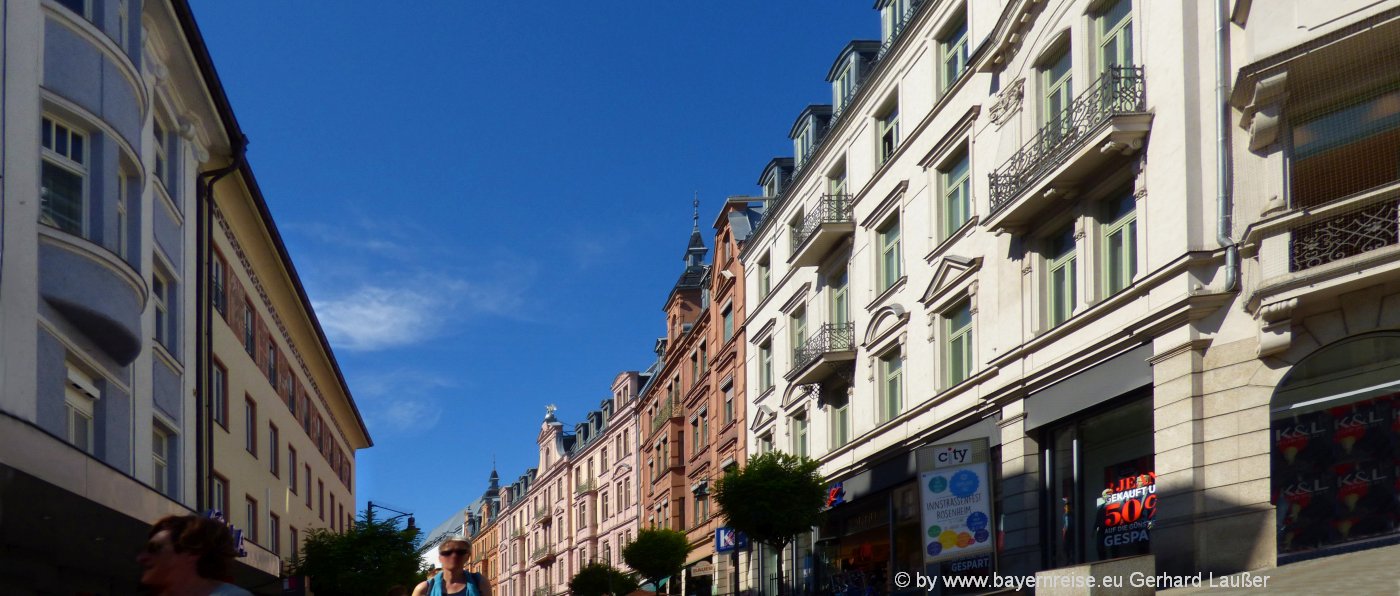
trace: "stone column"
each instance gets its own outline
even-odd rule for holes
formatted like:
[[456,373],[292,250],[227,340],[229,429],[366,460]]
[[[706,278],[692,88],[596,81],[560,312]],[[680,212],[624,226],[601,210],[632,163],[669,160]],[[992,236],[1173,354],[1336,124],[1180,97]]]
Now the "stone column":
[[1004,546],[999,558],[999,574],[1030,575],[1041,568],[1042,554],[1040,539],[1041,454],[1039,442],[1032,436],[1028,436],[1025,427],[1024,401],[1018,400],[1002,408],[1001,428],[1002,510],[995,513],[1004,520]]

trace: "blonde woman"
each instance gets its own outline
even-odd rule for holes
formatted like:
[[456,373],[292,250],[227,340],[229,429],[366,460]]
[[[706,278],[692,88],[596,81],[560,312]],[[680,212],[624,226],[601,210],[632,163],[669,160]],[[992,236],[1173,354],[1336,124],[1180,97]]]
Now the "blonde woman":
[[413,596],[488,596],[488,591],[483,585],[483,579],[480,574],[466,571],[465,564],[471,554],[471,544],[467,540],[455,538],[446,540],[438,546],[439,556],[442,572],[419,584],[413,592]]

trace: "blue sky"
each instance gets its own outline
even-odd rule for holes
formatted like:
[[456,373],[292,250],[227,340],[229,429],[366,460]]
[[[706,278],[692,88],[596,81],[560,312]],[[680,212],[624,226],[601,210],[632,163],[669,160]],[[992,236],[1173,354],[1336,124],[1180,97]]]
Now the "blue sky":
[[680,272],[691,223],[691,194],[699,192],[702,228],[708,235],[724,196],[757,193],[756,179],[771,156],[792,154],[787,132],[804,105],[831,102],[825,74],[846,41],[879,37],[878,15],[869,0],[495,2],[468,0],[404,3],[193,0],[194,11],[239,120],[250,139],[249,158],[376,444],[358,454],[358,506],[373,499],[416,514],[420,526],[432,527],[482,494],[494,455],[506,483],[537,463],[535,440],[546,404],[559,404],[559,417],[570,425],[606,397],[616,372],[647,367],[664,326],[660,306]]

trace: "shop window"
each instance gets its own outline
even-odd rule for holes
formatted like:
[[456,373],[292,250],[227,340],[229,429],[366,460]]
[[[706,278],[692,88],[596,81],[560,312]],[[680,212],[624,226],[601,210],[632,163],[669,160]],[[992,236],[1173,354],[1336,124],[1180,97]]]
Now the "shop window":
[[1277,549],[1280,563],[1352,542],[1400,533],[1395,516],[1395,473],[1400,454],[1395,448],[1395,422],[1400,420],[1400,356],[1400,333],[1379,333],[1350,338],[1320,350],[1296,364],[1278,388],[1271,403],[1271,464],[1272,499],[1277,511]]
[[1152,403],[1150,398],[1137,398],[1125,404],[1061,424],[1049,431],[1044,454],[1048,488],[1046,517],[1048,563],[1051,568],[1150,553],[1150,535],[1157,503],[1154,460]]

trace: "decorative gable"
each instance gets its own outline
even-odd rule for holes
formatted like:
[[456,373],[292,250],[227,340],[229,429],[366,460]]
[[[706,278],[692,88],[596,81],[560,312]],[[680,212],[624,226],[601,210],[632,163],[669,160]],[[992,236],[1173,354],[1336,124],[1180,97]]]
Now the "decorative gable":
[[936,267],[930,283],[920,300],[926,307],[930,307],[944,298],[974,276],[982,262],[982,257],[968,258],[955,255],[948,255],[941,259]]

